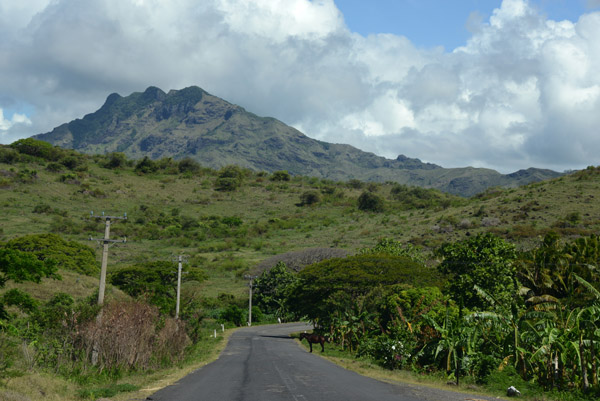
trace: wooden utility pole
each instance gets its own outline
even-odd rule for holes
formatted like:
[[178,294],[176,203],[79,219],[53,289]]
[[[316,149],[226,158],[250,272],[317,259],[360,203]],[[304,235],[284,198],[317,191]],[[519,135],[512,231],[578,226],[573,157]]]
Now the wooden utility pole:
[[178,258],[178,272],[177,287],[176,304],[175,319],[179,318],[180,303],[181,287],[182,267],[183,259],[183,255],[179,255]]
[[253,280],[259,276],[257,276],[245,275],[244,278],[249,279],[249,301],[248,322],[248,326],[251,326],[252,320],[252,304],[253,284]]
[[101,219],[105,220],[105,234],[103,239],[95,239],[91,237],[88,239],[97,241],[103,243],[103,251],[102,258],[101,271],[99,285],[98,302],[97,300],[98,305],[102,305],[104,301],[104,297],[106,284],[106,278],[108,255],[108,250],[109,244],[114,243],[126,243],[126,238],[122,240],[110,240],[110,228],[111,220],[127,219],[126,213],[122,216],[105,216],[103,211],[101,216],[94,216],[93,211],[89,214],[91,218]]

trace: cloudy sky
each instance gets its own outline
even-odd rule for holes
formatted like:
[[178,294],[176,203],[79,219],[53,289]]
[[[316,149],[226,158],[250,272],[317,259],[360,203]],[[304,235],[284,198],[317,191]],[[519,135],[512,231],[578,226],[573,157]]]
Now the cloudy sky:
[[277,118],[316,139],[347,144],[390,158],[402,154],[447,167],[477,166],[493,168],[505,173],[533,166],[561,171],[600,164],[600,0],[112,0],[0,0],[0,144],[44,132],[98,109],[113,91],[125,96],[155,85],[166,91],[196,85],[255,114]]

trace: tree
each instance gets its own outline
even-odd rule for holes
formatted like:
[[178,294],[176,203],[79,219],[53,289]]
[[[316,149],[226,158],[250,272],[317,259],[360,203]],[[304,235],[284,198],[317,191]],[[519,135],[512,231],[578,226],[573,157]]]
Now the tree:
[[[148,301],[157,306],[164,313],[170,313],[174,310],[176,301],[177,279],[177,269],[174,263],[165,261],[156,261],[130,266],[119,270],[110,275],[110,282],[121,289],[132,297],[148,297]],[[184,269],[187,274],[182,275],[182,282],[197,281],[202,281],[207,278],[204,273],[199,269],[186,266]]]
[[121,168],[126,166],[127,164],[127,159],[124,153],[120,152],[113,152],[108,155],[108,159],[103,166],[103,167],[111,169]]
[[262,311],[268,314],[275,314],[279,317],[284,317],[289,314],[285,302],[290,286],[294,284],[296,280],[296,275],[289,270],[283,262],[278,262],[275,266],[270,269],[264,271],[254,282],[254,297],[256,304],[260,307]]
[[237,189],[241,186],[245,173],[240,167],[234,165],[230,165],[222,168],[218,173],[218,177],[215,181],[215,189],[221,191],[233,191]]
[[136,165],[134,169],[136,173],[141,174],[145,174],[152,173],[157,171],[159,167],[156,162],[145,156],[144,158],[139,161]]
[[383,198],[372,192],[368,191],[364,191],[358,198],[358,209],[363,211],[382,212],[384,209],[384,202]]
[[73,241],[66,241],[61,236],[54,234],[33,234],[12,239],[5,244],[5,248],[26,252],[41,261],[52,259],[58,268],[77,272],[88,275],[94,275],[98,273],[98,268],[94,249],[86,245]]
[[[56,279],[61,278],[56,273],[56,262],[52,259],[40,260],[33,254],[14,249],[0,248],[0,288],[3,288],[8,280],[19,282],[29,281],[39,283],[43,277],[52,277]],[[30,302],[22,293],[17,293],[13,292],[6,295],[0,304],[0,318],[6,318],[6,312],[4,309],[4,301],[8,304],[23,304],[26,308]]]
[[320,196],[318,192],[314,190],[310,190],[302,193],[300,197],[300,202],[297,206],[311,205],[315,204],[319,202],[320,202]]
[[283,170],[279,171],[274,171],[270,179],[272,181],[290,181],[291,176],[290,175],[287,170]]
[[201,165],[195,160],[188,157],[183,159],[178,162],[178,168],[180,173],[183,173],[196,174],[200,171],[201,167]]
[[416,262],[422,263],[426,262],[421,250],[408,243],[404,243],[388,238],[381,238],[375,246],[371,248],[364,248],[360,250],[360,254],[377,254],[381,253],[390,255],[407,257]]
[[312,320],[318,320],[323,323],[327,323],[336,312],[352,308],[354,301],[368,293],[375,287],[392,285],[401,283],[413,286],[435,286],[439,284],[440,278],[436,271],[427,268],[405,257],[380,254],[378,255],[360,255],[343,258],[330,259],[308,266],[298,274],[299,281],[291,287],[289,300],[290,308],[300,316],[306,316]]
[[466,240],[453,243],[446,243],[440,248],[439,253],[444,259],[438,268],[440,272],[449,276],[446,292],[458,303],[461,314],[463,307],[483,309],[487,302],[475,289],[475,285],[493,296],[499,304],[511,304],[517,292],[518,286],[515,276],[516,270],[514,262],[516,257],[515,246],[488,232]]
[[12,143],[9,147],[16,149],[19,153],[41,158],[50,161],[56,161],[64,155],[64,150],[59,147],[51,145],[50,143],[32,138],[25,138]]

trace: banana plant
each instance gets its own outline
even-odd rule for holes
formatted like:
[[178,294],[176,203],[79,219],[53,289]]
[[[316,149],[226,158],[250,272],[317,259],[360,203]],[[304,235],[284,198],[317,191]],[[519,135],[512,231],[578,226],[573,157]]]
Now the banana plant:
[[447,373],[454,372],[457,385],[459,384],[460,372],[463,354],[465,350],[468,349],[469,339],[475,340],[474,331],[473,327],[468,325],[465,319],[451,315],[448,308],[443,322],[441,325],[434,319],[427,315],[423,316],[433,328],[438,332],[439,338],[435,344],[433,355],[434,359],[438,359],[439,355],[444,355],[445,365]]

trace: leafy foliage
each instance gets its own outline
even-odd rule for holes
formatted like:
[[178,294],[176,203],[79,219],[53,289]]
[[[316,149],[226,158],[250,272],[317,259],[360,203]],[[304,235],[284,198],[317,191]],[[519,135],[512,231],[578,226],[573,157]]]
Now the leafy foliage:
[[45,277],[49,277],[60,278],[56,273],[56,261],[52,259],[39,260],[34,254],[16,249],[4,248],[0,248],[0,288],[3,287],[8,280],[12,280],[16,282],[31,281],[38,283]]
[[[177,283],[177,268],[174,263],[163,261],[157,261],[134,265],[121,269],[111,274],[109,279],[112,284],[117,286],[128,294],[135,298],[142,297],[146,297],[151,304],[158,306],[163,313],[171,313],[175,310]],[[182,275],[182,282],[197,281],[202,281],[207,277],[201,270],[185,266],[185,274]]]
[[219,171],[217,179],[215,181],[215,189],[219,191],[233,191],[239,188],[242,184],[245,173],[240,167],[234,165],[230,165],[224,167]]
[[433,270],[425,267],[407,258],[382,254],[375,255],[360,255],[326,260],[307,267],[298,274],[299,281],[291,291],[290,300],[290,309],[300,315],[304,315],[313,320],[319,320],[328,321],[335,306],[345,304],[353,299],[370,292],[373,288],[401,283],[411,285],[434,285],[439,283],[440,276]]
[[358,209],[363,211],[382,212],[384,209],[384,202],[383,198],[376,194],[372,192],[368,191],[364,191],[358,198]]
[[52,260],[60,268],[77,272],[88,275],[93,275],[97,274],[99,270],[97,265],[95,251],[90,247],[74,241],[67,241],[60,236],[55,234],[34,234],[15,238],[5,243],[4,248],[9,249],[23,251],[41,261]]
[[156,172],[159,168],[158,164],[154,161],[146,156],[144,158],[139,161],[138,162],[135,166],[135,171],[139,174],[147,174]]
[[409,243],[404,243],[388,238],[381,238],[373,248],[364,248],[360,250],[360,254],[366,255],[369,254],[389,254],[389,255],[406,257],[418,263],[424,263],[425,259],[421,250]]
[[440,272],[448,276],[447,291],[460,305],[469,308],[484,309],[488,303],[475,290],[475,285],[493,296],[500,303],[510,303],[517,291],[518,285],[515,280],[516,268],[514,262],[516,258],[516,252],[514,246],[491,234],[485,234],[454,243],[444,244],[438,253],[444,258],[439,267]]
[[275,266],[270,269],[264,271],[254,282],[254,293],[256,305],[260,307],[262,311],[268,314],[274,314],[279,317],[283,318],[287,318],[288,312],[286,304],[287,294],[296,281],[296,275],[287,268],[284,262],[278,262]]
[[275,171],[270,178],[270,180],[275,181],[290,181],[291,177],[287,170],[280,170],[279,171]]
[[318,192],[314,190],[310,190],[302,193],[300,197],[300,201],[299,206],[309,205],[313,205],[319,203],[321,199],[319,192]]
[[54,146],[47,142],[38,140],[33,138],[26,138],[18,140],[10,145],[12,148],[16,149],[19,153],[28,155],[51,161],[56,161],[62,157],[65,152],[60,148]]

